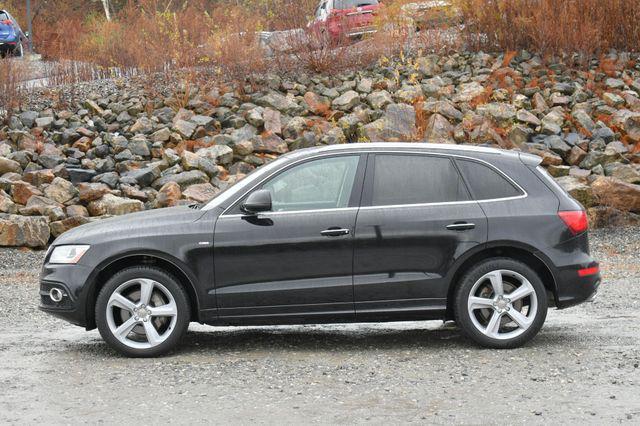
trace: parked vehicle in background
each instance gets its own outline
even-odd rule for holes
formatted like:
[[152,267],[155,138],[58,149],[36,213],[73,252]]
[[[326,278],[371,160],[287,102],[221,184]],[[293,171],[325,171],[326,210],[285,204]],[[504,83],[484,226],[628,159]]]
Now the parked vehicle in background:
[[20,27],[16,19],[14,19],[8,11],[0,10],[0,56],[4,57],[10,55],[20,57],[24,56],[24,47],[27,43],[27,36]]
[[586,212],[540,167],[541,157],[486,148],[452,145],[366,143],[304,149],[287,154],[257,170],[202,207],[193,205],[139,213],[84,225],[59,236],[48,251],[41,275],[40,309],[88,329],[97,328],[107,343],[128,356],[158,356],[175,347],[192,321],[214,325],[253,325],[454,319],[465,334],[483,346],[508,349],[525,344],[537,334],[545,321],[548,306],[564,308],[592,299],[600,283],[599,265],[589,254]]
[[313,21],[309,23],[308,27],[310,31],[325,36],[329,37],[331,41],[337,41],[345,38],[350,39],[360,37],[364,35],[376,32],[376,28],[374,24],[374,19],[376,14],[383,5],[378,0],[321,0],[316,10]]

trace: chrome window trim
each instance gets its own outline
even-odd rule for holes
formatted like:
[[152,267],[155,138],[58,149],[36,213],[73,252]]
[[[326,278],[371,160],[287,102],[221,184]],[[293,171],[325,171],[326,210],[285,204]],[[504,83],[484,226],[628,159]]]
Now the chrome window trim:
[[[422,207],[479,203],[487,203],[516,200],[528,197],[528,193],[514,180],[508,175],[496,166],[484,160],[473,157],[445,152],[416,151],[391,149],[390,150],[380,149],[361,151],[350,151],[346,149],[343,151],[336,151],[316,154],[296,160],[277,172],[283,171],[296,165],[302,162],[308,161],[325,157],[350,155],[377,154],[389,154],[422,155],[447,157],[452,159],[456,158],[474,161],[481,163],[496,171],[516,187],[522,193],[517,196],[492,199],[457,201],[429,203],[405,204],[378,206],[367,206],[323,209],[303,210],[276,212],[264,212],[261,214],[268,215],[296,214],[305,213],[314,213],[332,211],[344,211],[362,209],[368,210],[375,209],[397,208],[408,207]],[[271,174],[262,179],[241,195],[227,208],[221,213],[219,217],[245,217],[245,214],[227,214],[228,211],[234,208],[239,201],[253,190],[271,177]]]

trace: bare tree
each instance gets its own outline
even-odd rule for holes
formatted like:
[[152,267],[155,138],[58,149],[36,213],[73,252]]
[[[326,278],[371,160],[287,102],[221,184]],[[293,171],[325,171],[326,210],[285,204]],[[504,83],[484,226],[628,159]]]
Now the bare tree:
[[102,3],[104,10],[106,18],[109,21],[111,21],[111,9],[110,0],[102,0]]

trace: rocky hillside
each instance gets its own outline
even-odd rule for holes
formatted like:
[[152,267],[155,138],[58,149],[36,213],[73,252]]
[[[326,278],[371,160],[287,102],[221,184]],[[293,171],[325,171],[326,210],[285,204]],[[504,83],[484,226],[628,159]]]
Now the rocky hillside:
[[179,90],[167,96],[149,95],[133,81],[74,87],[73,91],[84,95],[63,109],[40,95],[30,107],[15,113],[0,130],[0,245],[42,247],[67,229],[104,217],[185,203],[204,202],[255,168],[288,151],[310,146],[365,141],[422,141],[457,144],[486,144],[508,149],[518,149],[540,155],[550,174],[589,209],[593,220],[598,222],[625,217],[633,221],[640,210],[640,69],[628,54],[592,61],[587,70],[576,71],[563,62],[544,64],[541,58],[522,51],[513,58],[480,53],[421,57],[384,62],[372,69],[332,76],[262,77],[235,91],[191,89],[187,95]]

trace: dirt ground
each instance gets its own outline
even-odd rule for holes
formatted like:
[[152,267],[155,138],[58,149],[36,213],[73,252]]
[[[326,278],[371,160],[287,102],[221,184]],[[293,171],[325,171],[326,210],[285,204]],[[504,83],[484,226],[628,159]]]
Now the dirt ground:
[[37,311],[38,267],[44,253],[0,249],[0,423],[41,423],[54,424],[143,422],[147,424],[174,423],[362,423],[505,424],[538,423],[639,424],[640,416],[640,228],[592,232],[592,252],[602,263],[605,281],[595,302],[563,311],[551,311],[540,335],[525,348],[505,351],[479,349],[452,327],[436,322],[355,325],[215,328],[192,324],[182,350],[166,358],[147,360],[121,358],[104,344],[97,331],[87,332]]

